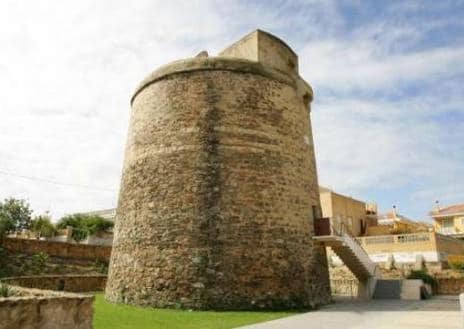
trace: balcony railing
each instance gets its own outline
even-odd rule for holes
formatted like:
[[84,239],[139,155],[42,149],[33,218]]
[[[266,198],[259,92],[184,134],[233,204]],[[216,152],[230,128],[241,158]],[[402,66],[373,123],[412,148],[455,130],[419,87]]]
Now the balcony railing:
[[445,235],[451,235],[459,233],[454,229],[456,228],[452,227],[443,227],[438,229],[437,228],[436,232]]
[[366,237],[360,237],[356,239],[356,240],[363,245],[380,244],[396,244],[421,243],[430,241],[432,233],[426,232],[428,233],[416,233],[410,234],[390,235],[376,236]]

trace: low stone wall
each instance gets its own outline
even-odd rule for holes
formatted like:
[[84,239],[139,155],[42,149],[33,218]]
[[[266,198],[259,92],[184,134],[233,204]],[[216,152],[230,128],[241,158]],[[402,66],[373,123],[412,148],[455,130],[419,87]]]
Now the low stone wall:
[[84,295],[23,288],[13,287],[19,295],[6,298],[0,298],[0,329],[15,329],[19,328],[48,329],[92,329],[93,308],[92,308],[94,297],[90,295]]
[[436,290],[437,288],[437,294],[446,295],[458,295],[463,292],[464,292],[464,278],[437,278],[437,285]]
[[93,245],[88,245],[68,243],[64,242],[50,241],[33,240],[14,238],[5,238],[2,246],[9,250],[26,254],[33,254],[43,252],[53,257],[58,257],[67,259],[84,260],[98,260],[108,263],[112,248],[111,246]]
[[30,276],[14,277],[1,279],[2,282],[12,285],[24,287],[58,291],[77,292],[85,292],[104,291],[106,285],[107,275],[43,275],[41,276]]

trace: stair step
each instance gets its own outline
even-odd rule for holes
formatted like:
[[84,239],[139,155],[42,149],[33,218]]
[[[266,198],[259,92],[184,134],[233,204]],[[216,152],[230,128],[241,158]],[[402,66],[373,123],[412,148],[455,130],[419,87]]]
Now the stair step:
[[[365,280],[373,275],[372,271],[373,265],[368,257],[359,254],[363,251],[361,246],[355,245],[351,242],[349,237],[339,237],[336,244],[325,245],[330,247],[333,251],[342,261],[359,280]],[[330,237],[332,240],[335,237]],[[329,237],[326,237],[327,240]]]

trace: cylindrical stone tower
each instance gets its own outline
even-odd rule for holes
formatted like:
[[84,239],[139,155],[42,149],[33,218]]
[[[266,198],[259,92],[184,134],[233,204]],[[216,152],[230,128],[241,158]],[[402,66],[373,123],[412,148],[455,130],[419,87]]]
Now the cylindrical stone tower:
[[142,82],[132,99],[132,111],[116,219],[115,234],[106,294],[109,301],[160,307],[179,307],[199,309],[269,309],[309,307],[328,302],[330,298],[327,265],[324,248],[312,240],[314,218],[320,211],[318,185],[308,106],[312,98],[311,88],[299,77],[297,57],[289,47],[276,37],[258,30],[250,34],[221,53],[219,57],[209,58],[205,56],[175,62],[160,68]]

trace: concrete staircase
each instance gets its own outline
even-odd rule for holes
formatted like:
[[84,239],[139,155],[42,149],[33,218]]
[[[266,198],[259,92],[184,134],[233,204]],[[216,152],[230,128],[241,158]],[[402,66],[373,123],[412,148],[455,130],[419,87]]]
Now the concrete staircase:
[[389,280],[377,280],[377,281],[373,296],[373,299],[385,299],[418,300],[427,298],[429,294],[424,283],[420,280],[414,279],[393,279]]
[[358,244],[356,240],[347,234],[345,232],[339,236],[338,235],[320,236],[315,236],[314,239],[324,243],[326,247],[330,247],[334,252],[344,263],[356,277],[359,281],[363,281],[371,277],[378,277],[379,272],[377,266],[369,257],[362,247]]
[[385,280],[381,279],[380,269],[370,258],[364,249],[358,244],[357,240],[350,235],[346,229],[336,230],[331,226],[327,219],[324,224],[314,229],[317,235],[312,238],[322,243],[327,247],[330,247],[349,269],[359,281],[358,292],[358,298],[365,299],[391,299],[418,300],[427,295],[426,288],[422,280]]
[[380,279],[380,271],[375,263],[371,260],[369,256],[365,251],[358,243],[355,239],[346,233],[342,232],[343,233],[335,234],[314,236],[313,239],[323,243],[326,247],[330,247],[334,252],[350,270],[359,281],[358,293],[358,297],[364,299],[371,299],[374,293],[375,287],[378,279]]

